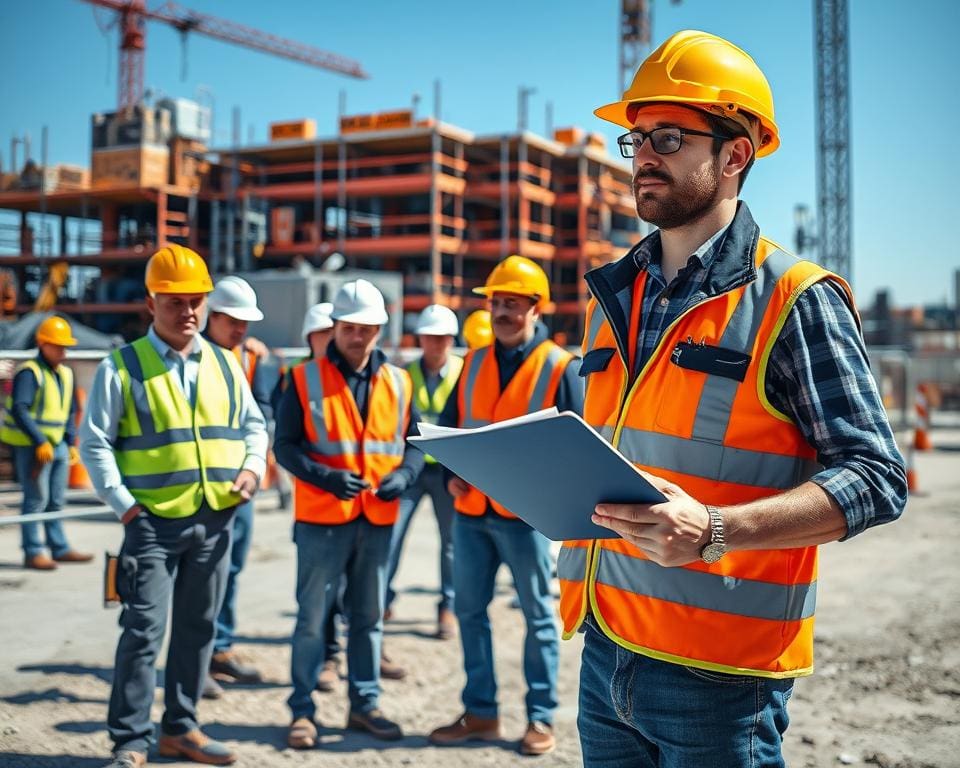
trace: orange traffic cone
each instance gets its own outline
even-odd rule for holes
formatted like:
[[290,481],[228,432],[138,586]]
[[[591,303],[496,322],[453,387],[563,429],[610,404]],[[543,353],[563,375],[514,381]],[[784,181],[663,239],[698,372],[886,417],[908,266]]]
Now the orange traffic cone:
[[906,470],[907,486],[909,494],[915,494],[919,492],[919,488],[915,466],[915,449],[914,445],[910,445],[907,450],[906,461]]
[[[93,488],[93,484],[85,467],[82,462],[78,461],[69,466],[68,477],[68,488],[89,490]],[[76,422],[78,428],[82,419],[85,408],[86,394],[82,388],[77,388],[77,395]]]
[[930,413],[929,404],[922,384],[917,387],[915,398],[915,404],[916,426],[914,436],[914,446],[917,450],[924,451],[928,451],[932,449],[932,443],[929,436],[930,424]]

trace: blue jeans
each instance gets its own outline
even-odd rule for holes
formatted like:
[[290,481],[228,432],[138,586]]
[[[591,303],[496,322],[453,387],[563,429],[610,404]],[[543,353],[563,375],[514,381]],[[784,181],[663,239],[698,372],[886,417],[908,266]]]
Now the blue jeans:
[[497,689],[494,666],[491,626],[487,609],[493,597],[497,570],[505,562],[512,573],[526,625],[523,660],[524,674],[528,688],[525,701],[528,721],[551,724],[557,704],[558,640],[554,604],[550,589],[552,564],[548,540],[521,520],[504,518],[489,512],[480,518],[457,513],[454,524],[456,613],[459,621],[466,677],[462,698],[466,712],[480,717],[491,718],[498,716]]
[[452,496],[447,492],[442,465],[436,464],[427,464],[415,483],[404,495],[401,500],[398,520],[393,529],[387,580],[386,606],[390,608],[396,596],[392,584],[398,568],[404,540],[414,513],[424,495],[429,495],[437,521],[440,538],[440,596],[439,609],[453,610],[454,593],[453,574],[454,548],[452,530],[455,513]]
[[605,636],[589,616],[585,623],[585,638],[581,668],[578,725],[585,768],[687,768],[706,766],[713,768],[769,768],[785,766],[781,753],[782,736],[788,725],[787,703],[793,688],[793,679],[774,679],[718,673],[661,661],[624,649]]
[[292,641],[291,674],[293,690],[287,701],[294,719],[302,717],[314,718],[315,710],[312,695],[326,652],[330,607],[338,597],[342,576],[346,576],[346,588],[343,595],[344,609],[348,622],[347,658],[348,666],[348,691],[351,711],[368,712],[378,707],[380,690],[380,658],[386,574],[392,526],[376,526],[362,517],[341,525],[322,525],[297,522],[294,529],[294,539],[297,549],[297,588],[298,615]]
[[[35,446],[13,446],[13,459],[17,480],[21,487],[23,495],[21,511],[23,515],[63,510],[68,476],[69,450],[66,442],[62,442],[55,447],[54,460],[35,470]],[[70,550],[61,520],[43,521],[46,543],[53,557],[59,557]],[[21,523],[22,547],[26,559],[43,553],[44,547],[39,522]]]
[[232,510],[214,511],[204,504],[193,516],[172,520],[143,512],[125,526],[118,571],[118,590],[124,605],[119,622],[123,630],[117,648],[107,723],[115,748],[146,752],[154,732],[150,713],[156,685],[156,661],[163,642],[172,599],[171,633],[164,675],[165,710],[160,727],[165,734],[179,735],[198,728],[196,706],[212,654],[216,615],[222,600],[229,562]]
[[216,621],[216,634],[214,644],[214,653],[227,651],[233,646],[236,624],[236,597],[237,577],[244,567],[251,543],[254,512],[254,504],[252,500],[237,507],[233,519],[232,540],[229,570],[227,578],[223,603]]

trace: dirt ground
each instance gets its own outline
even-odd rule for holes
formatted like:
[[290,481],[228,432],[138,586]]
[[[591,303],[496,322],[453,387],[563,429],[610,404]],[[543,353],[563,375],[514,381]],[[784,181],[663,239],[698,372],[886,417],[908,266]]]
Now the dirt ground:
[[[937,450],[916,458],[921,494],[912,496],[903,520],[849,542],[823,547],[819,587],[816,675],[796,683],[784,751],[789,765],[815,768],[845,764],[901,768],[960,767],[960,559],[960,429],[933,433]],[[269,494],[259,502],[253,550],[240,584],[240,652],[263,669],[268,683],[230,688],[220,701],[203,702],[200,713],[205,732],[236,747],[245,766],[448,766],[581,765],[575,725],[580,640],[562,643],[557,752],[542,758],[521,758],[515,748],[524,728],[521,660],[523,617],[509,605],[512,591],[505,571],[492,610],[505,741],[494,745],[440,749],[428,745],[425,734],[459,714],[463,679],[459,643],[432,640],[437,580],[436,529],[426,504],[417,514],[401,568],[397,618],[386,627],[386,650],[411,671],[405,682],[385,681],[382,705],[405,728],[406,739],[388,745],[342,729],[346,714],[346,690],[318,696],[318,715],[324,726],[320,748],[307,754],[284,749],[290,634],[294,620],[294,555],[288,515],[274,511],[275,497]],[[0,766],[6,768],[91,768],[105,764],[110,746],[104,723],[117,633],[117,612],[100,607],[101,565],[65,566],[50,574],[21,570],[18,529],[0,526]],[[114,520],[69,521],[68,534],[75,546],[100,553],[119,545],[120,529]],[[0,506],[17,502],[13,493],[0,493]],[[154,718],[161,714],[159,688]]]

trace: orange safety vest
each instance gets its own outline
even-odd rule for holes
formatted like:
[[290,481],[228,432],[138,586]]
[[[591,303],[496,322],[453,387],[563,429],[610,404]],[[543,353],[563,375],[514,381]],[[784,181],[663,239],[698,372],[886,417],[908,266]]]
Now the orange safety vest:
[[250,351],[243,349],[242,345],[239,345],[232,350],[243,371],[246,379],[249,386],[252,387],[258,361],[257,355]]
[[[853,308],[852,292],[844,281],[811,262],[800,261],[761,236],[756,253],[757,278],[753,282],[705,300],[682,313],[665,331],[650,359],[632,382],[620,354],[609,322],[594,298],[589,304],[583,354],[606,348],[612,356],[605,369],[587,374],[584,419],[636,466],[676,484],[702,503],[721,506],[742,503],[781,493],[806,481],[819,469],[815,451],[789,416],[776,410],[766,397],[765,382],[768,358],[787,316],[802,291],[825,278],[839,283]],[[813,670],[813,634],[817,571],[817,547],[729,552],[715,565],[699,561],[680,567],[662,568],[622,538],[565,542],[558,563],[565,639],[576,633],[589,609],[602,632],[622,647],[656,659],[720,672],[779,678],[807,675]],[[678,346],[689,340],[750,354],[743,380],[690,370],[672,362]],[[635,281],[628,348],[635,350],[646,272],[642,271]]]
[[335,469],[347,469],[363,477],[371,486],[352,500],[343,500],[309,483],[295,478],[295,518],[299,521],[317,524],[344,524],[363,514],[374,525],[392,525],[398,517],[399,499],[385,502],[374,495],[381,479],[401,465],[405,448],[405,437],[409,423],[412,394],[412,385],[408,372],[385,362],[371,379],[366,423],[362,418],[347,383],[335,364],[325,357],[318,360],[311,359],[294,366],[292,374],[304,417],[304,434],[308,443],[306,450],[310,459]]
[[[553,406],[561,377],[574,356],[552,341],[546,340],[537,346],[522,363],[504,390],[500,391],[499,370],[493,345],[470,351],[465,358],[458,391],[459,427],[474,428],[535,412]],[[472,487],[468,492],[455,499],[455,507],[459,512],[473,516],[481,516],[486,512],[488,502],[499,515],[508,518],[517,517],[499,504]]]

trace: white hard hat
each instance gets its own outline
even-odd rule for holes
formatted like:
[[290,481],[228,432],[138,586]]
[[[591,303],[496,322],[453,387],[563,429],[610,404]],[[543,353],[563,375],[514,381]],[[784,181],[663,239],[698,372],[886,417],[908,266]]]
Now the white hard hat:
[[326,330],[332,328],[333,322],[331,315],[334,306],[328,302],[322,302],[310,307],[305,315],[302,332],[304,342],[307,342],[309,334],[318,331]]
[[209,311],[220,312],[238,320],[249,321],[261,321],[264,316],[257,306],[257,299],[255,291],[245,280],[235,276],[227,276],[217,282],[208,299]]
[[445,306],[437,304],[433,304],[426,307],[419,315],[415,329],[415,334],[420,335],[451,336],[456,337],[459,329],[457,317],[452,310]]
[[388,317],[383,296],[373,284],[363,279],[358,279],[344,284],[335,296],[332,315],[333,320],[366,325],[382,326],[388,322]]

